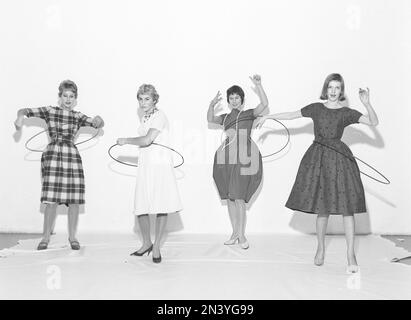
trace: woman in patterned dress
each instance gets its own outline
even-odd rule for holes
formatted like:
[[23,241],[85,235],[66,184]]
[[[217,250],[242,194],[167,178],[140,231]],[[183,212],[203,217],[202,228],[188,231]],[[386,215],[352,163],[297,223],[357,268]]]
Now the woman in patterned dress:
[[316,224],[318,244],[314,262],[318,266],[323,265],[325,253],[325,236],[329,215],[342,215],[343,219],[347,246],[347,257],[348,263],[347,272],[357,272],[359,268],[356,259],[354,249],[355,232],[354,213],[366,212],[364,191],[358,166],[348,146],[341,141],[344,129],[348,125],[360,123],[375,127],[378,123],[378,118],[370,103],[369,90],[359,89],[359,97],[369,114],[365,115],[342,104],[345,99],[344,88],[344,80],[340,74],[330,74],[325,81],[320,99],[327,101],[323,103],[313,103],[297,111],[269,115],[262,118],[257,126],[261,126],[266,119],[290,120],[302,117],[312,118],[314,125],[315,140],[304,155],[298,170],[297,176],[286,206],[291,209],[318,215]]
[[[161,257],[160,248],[169,214],[181,211],[182,207],[175,175],[173,161],[170,150],[155,144],[160,144],[165,146],[169,146],[169,124],[165,113],[157,107],[159,96],[154,86],[147,84],[142,84],[138,90],[137,97],[140,108],[145,112],[138,130],[139,136],[131,138],[118,138],[117,144],[122,145],[129,144],[139,146],[140,148],[138,160],[138,167],[135,194],[134,214],[138,216],[138,220],[143,239],[143,243],[141,247],[130,255],[137,256],[153,253],[152,259],[154,263],[160,263],[162,259]],[[156,215],[155,241],[152,243],[150,235],[150,215]]]
[[68,206],[68,228],[70,245],[73,250],[80,250],[80,245],[76,237],[79,213],[79,205],[85,203],[84,196],[85,191],[84,176],[81,157],[74,143],[75,137],[80,127],[89,126],[96,128],[104,127],[104,120],[98,116],[91,118],[79,112],[71,110],[77,105],[77,86],[73,81],[65,80],[59,85],[59,101],[57,107],[53,106],[20,109],[15,123],[16,129],[20,131],[25,117],[37,117],[46,121],[48,133],[51,139],[41,158],[41,169],[42,183],[41,202],[46,204],[43,229],[43,237],[37,249],[42,250],[47,249],[51,233],[56,217],[57,206],[61,204]]
[[255,91],[260,99],[260,103],[255,109],[242,110],[244,105],[244,92],[239,86],[233,86],[227,90],[227,101],[231,109],[230,113],[217,116],[214,113],[214,108],[222,99],[219,91],[215,97],[211,102],[207,114],[207,122],[222,125],[227,135],[227,139],[223,143],[216,152],[214,160],[213,171],[213,176],[221,199],[228,201],[228,211],[233,231],[229,240],[224,243],[226,245],[233,245],[238,243],[242,249],[249,249],[249,244],[245,236],[246,218],[246,205],[249,201],[259,186],[262,179],[262,158],[257,146],[250,138],[253,123],[256,118],[261,115],[268,106],[268,100],[261,83],[261,78],[258,74],[250,78],[255,86]]

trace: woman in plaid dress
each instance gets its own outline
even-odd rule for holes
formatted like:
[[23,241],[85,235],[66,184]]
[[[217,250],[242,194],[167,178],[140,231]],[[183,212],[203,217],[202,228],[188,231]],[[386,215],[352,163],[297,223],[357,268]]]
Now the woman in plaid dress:
[[98,116],[91,118],[79,112],[72,110],[77,102],[77,86],[73,81],[65,80],[59,85],[59,106],[55,107],[26,108],[18,110],[18,116],[15,122],[16,129],[20,130],[23,124],[24,117],[37,117],[45,120],[51,141],[42,155],[41,160],[42,189],[41,196],[41,202],[46,204],[44,218],[43,237],[38,246],[38,250],[47,249],[52,229],[56,216],[57,205],[63,204],[68,206],[68,218],[69,240],[72,250],[80,250],[80,244],[76,238],[76,234],[79,212],[79,205],[85,203],[84,196],[85,189],[82,162],[80,155],[74,143],[75,137],[80,127],[89,126],[96,128],[104,127],[103,119]]

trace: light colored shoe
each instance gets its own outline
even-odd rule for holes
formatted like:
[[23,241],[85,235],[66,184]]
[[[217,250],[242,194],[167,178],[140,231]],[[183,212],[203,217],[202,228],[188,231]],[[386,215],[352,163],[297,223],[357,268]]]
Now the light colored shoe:
[[360,269],[358,265],[348,265],[346,271],[347,274],[352,274],[361,272],[360,271]]
[[236,238],[230,239],[224,242],[224,245],[233,245],[237,243],[235,242],[239,241],[239,239],[237,236]]
[[247,240],[242,243],[239,243],[239,246],[243,249],[245,249],[243,250],[249,249],[249,244]]
[[314,264],[317,266],[322,266],[324,263],[325,255],[324,255],[321,257],[319,257],[318,249],[317,248],[317,252],[314,259]]

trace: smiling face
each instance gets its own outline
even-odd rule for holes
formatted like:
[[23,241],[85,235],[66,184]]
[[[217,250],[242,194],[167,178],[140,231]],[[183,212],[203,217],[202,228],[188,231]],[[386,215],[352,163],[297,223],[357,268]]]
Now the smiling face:
[[137,98],[139,103],[140,108],[146,113],[150,113],[155,107],[156,103],[153,99],[153,97],[149,94],[139,94]]
[[232,93],[234,94],[230,94],[228,98],[229,105],[233,108],[237,109],[241,107],[242,105],[242,100],[241,96],[236,93]]
[[340,100],[342,89],[341,82],[333,80],[334,81],[330,81],[327,88],[327,97],[328,101],[333,102],[337,102]]
[[70,90],[64,90],[60,98],[61,103],[61,107],[71,110],[76,104],[77,100],[74,92]]

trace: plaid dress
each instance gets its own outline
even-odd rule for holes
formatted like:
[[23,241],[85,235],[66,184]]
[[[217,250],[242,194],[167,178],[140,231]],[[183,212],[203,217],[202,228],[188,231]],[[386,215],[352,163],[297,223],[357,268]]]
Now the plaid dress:
[[41,169],[42,183],[41,202],[45,203],[70,204],[85,204],[84,195],[85,191],[84,176],[81,157],[74,143],[75,137],[80,127],[87,126],[95,127],[92,122],[92,118],[88,117],[80,112],[69,110],[59,107],[47,106],[49,107],[31,108],[26,108],[26,117],[37,117],[46,120],[48,133],[52,141],[48,145],[41,158]]

